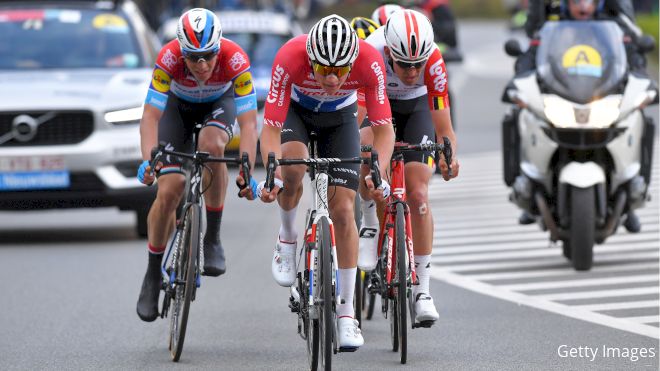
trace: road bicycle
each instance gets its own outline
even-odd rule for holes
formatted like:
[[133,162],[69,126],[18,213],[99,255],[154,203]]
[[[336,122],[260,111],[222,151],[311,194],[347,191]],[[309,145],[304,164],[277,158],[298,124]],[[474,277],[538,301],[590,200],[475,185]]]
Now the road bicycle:
[[[443,137],[443,143],[432,143],[416,144],[396,143],[394,149],[390,165],[391,192],[386,201],[385,213],[378,238],[378,258],[376,268],[366,275],[367,287],[363,292],[363,298],[369,295],[364,304],[360,303],[360,308],[367,311],[366,318],[371,319],[375,305],[375,295],[381,296],[381,310],[385,318],[390,318],[390,330],[392,350],[400,353],[400,362],[405,365],[407,358],[407,312],[409,312],[412,329],[420,327],[432,327],[433,321],[415,322],[414,299],[412,293],[412,285],[418,285],[414,262],[414,255],[410,212],[406,200],[405,176],[403,152],[441,152],[449,169],[449,176],[451,176],[451,168],[452,154],[451,143],[447,137]],[[381,180],[372,173],[372,180],[377,187]],[[364,145],[361,151],[368,152],[372,147]]]
[[371,158],[317,158],[316,141],[313,136],[309,146],[310,158],[300,159],[280,159],[276,160],[273,153],[269,153],[266,166],[267,172],[265,185],[267,189],[272,189],[274,182],[274,171],[277,166],[298,165],[306,165],[310,176],[312,202],[306,216],[304,242],[299,254],[297,278],[290,290],[289,308],[298,315],[298,332],[307,345],[309,368],[314,371],[319,367],[324,370],[331,370],[332,354],[355,351],[355,348],[340,348],[337,340],[336,305],[343,303],[337,280],[338,276],[338,264],[333,223],[329,214],[328,204],[333,195],[328,195],[329,177],[328,171],[331,164],[348,163],[373,164],[372,168],[377,169],[377,154],[373,153]]
[[[246,184],[250,184],[250,168],[248,155],[245,151],[241,157],[213,157],[207,152],[182,153],[166,149],[162,142],[159,147],[152,150],[151,170],[155,168],[162,156],[175,156],[180,158],[186,166],[186,183],[183,203],[178,212],[178,221],[161,268],[163,280],[162,287],[164,294],[161,313],[161,319],[170,315],[169,348],[172,360],[176,363],[180,358],[183,348],[191,302],[195,300],[196,290],[201,284],[200,277],[203,273],[204,260],[203,251],[202,215],[203,205],[203,194],[210,187],[211,183],[204,189],[202,185],[202,173],[205,168],[212,174],[211,170],[205,164],[215,162],[239,165],[241,174],[246,178]],[[193,138],[194,148],[197,148],[197,133]],[[200,130],[201,125],[196,125],[196,133]]]

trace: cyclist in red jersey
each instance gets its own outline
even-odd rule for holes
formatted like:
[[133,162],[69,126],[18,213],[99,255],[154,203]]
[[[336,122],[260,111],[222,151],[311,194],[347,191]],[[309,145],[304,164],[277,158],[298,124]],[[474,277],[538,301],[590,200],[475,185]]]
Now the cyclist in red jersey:
[[[222,37],[221,25],[215,14],[207,9],[195,8],[183,14],[178,23],[177,38],[164,46],[157,57],[152,80],[146,99],[140,127],[143,162],[138,171],[138,179],[145,184],[152,184],[155,179],[149,164],[151,149],[161,142],[167,143],[167,149],[182,152],[193,152],[192,135],[195,123],[203,125],[199,134],[198,149],[219,157],[223,157],[225,145],[233,138],[232,125],[237,118],[241,131],[240,151],[248,152],[253,166],[256,152],[256,116],[257,105],[247,54],[235,43]],[[167,155],[154,169],[159,177],[157,195],[148,217],[148,240],[149,262],[137,305],[137,311],[140,318],[146,321],[154,321],[158,315],[158,300],[161,282],[160,266],[167,241],[175,225],[175,211],[183,195],[185,183],[181,159]],[[217,276],[226,272],[224,253],[220,240],[220,227],[228,180],[226,164],[208,163],[213,174],[204,174],[204,187],[211,185],[205,195],[207,226],[204,237],[204,275]],[[256,190],[256,181],[251,186],[243,189],[240,194],[253,200]],[[244,184],[243,178],[239,176],[237,182]]]
[[[390,159],[394,141],[389,102],[385,92],[385,80],[383,59],[375,49],[358,38],[347,21],[336,15],[329,15],[315,24],[308,35],[302,35],[291,40],[280,49],[273,64],[271,87],[267,99],[261,141],[261,151],[265,163],[268,152],[274,152],[277,158],[303,158],[308,156],[309,132],[314,131],[318,136],[318,151],[320,157],[358,157],[360,153],[357,117],[356,88],[365,89],[365,101],[374,134],[374,146],[378,151],[382,175]],[[339,344],[341,348],[358,348],[364,341],[354,316],[353,297],[357,265],[357,231],[353,211],[358,180],[359,164],[340,164],[330,167],[331,182],[329,211],[334,224],[339,268],[339,291],[344,302],[336,307]],[[281,224],[272,262],[272,272],[277,283],[283,286],[292,286],[296,276],[296,263],[295,258],[297,235],[295,227],[295,214],[303,190],[302,183],[306,168],[302,166],[288,166],[276,169],[276,186],[269,193],[265,190],[258,192],[264,202],[272,202],[277,198],[280,208]],[[382,189],[375,190],[369,180],[371,195],[380,199],[389,192],[387,182]]]
[[[374,31],[365,41],[380,52],[386,62],[387,94],[390,100],[397,141],[412,143],[432,143],[436,138],[449,137],[455,154],[457,146],[456,137],[451,124],[447,83],[447,73],[442,56],[434,41],[433,29],[429,20],[420,12],[402,9],[391,14],[385,25]],[[433,219],[428,202],[428,184],[432,176],[436,160],[433,152],[404,154],[407,200],[410,208],[416,271],[420,284],[412,287],[415,300],[416,322],[435,321],[439,317],[429,290],[431,253],[433,245]],[[362,270],[373,270],[377,261],[377,239],[379,227],[373,200],[369,200],[369,192],[361,192],[363,218],[361,231],[358,264]],[[370,129],[363,126],[361,132],[363,144],[369,144],[371,136]],[[445,181],[450,179],[445,161],[437,161]],[[451,165],[453,178],[459,174],[459,165],[454,154]],[[360,106],[358,119],[362,120],[367,110]]]

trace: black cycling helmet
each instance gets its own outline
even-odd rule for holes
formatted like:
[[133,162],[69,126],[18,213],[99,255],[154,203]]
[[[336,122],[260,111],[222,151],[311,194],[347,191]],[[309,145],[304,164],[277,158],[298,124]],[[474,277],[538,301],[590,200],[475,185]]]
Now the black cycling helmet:
[[364,17],[355,17],[350,21],[351,26],[355,31],[358,37],[363,40],[365,39],[379,27],[377,23],[371,19]]

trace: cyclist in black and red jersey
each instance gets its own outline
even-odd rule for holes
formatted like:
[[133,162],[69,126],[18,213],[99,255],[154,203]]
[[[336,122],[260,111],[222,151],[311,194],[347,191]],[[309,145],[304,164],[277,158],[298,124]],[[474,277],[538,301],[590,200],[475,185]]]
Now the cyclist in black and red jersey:
[[[232,125],[237,118],[241,131],[240,152],[248,152],[252,165],[255,158],[257,137],[256,124],[257,105],[248,56],[236,43],[222,37],[221,25],[215,14],[207,9],[195,8],[184,13],[179,20],[176,39],[165,45],[159,53],[146,99],[140,127],[143,162],[138,171],[138,179],[145,184],[154,183],[154,175],[149,165],[151,149],[161,142],[167,143],[166,149],[182,152],[192,152],[192,134],[196,123],[203,125],[199,134],[198,149],[219,157],[223,157],[225,145],[233,138]],[[149,262],[137,305],[137,314],[145,321],[154,321],[158,315],[158,299],[161,282],[160,266],[167,241],[175,225],[175,211],[184,192],[185,180],[181,159],[167,155],[154,169],[159,176],[157,196],[148,216],[148,240]],[[220,241],[220,228],[228,180],[226,164],[208,163],[211,172],[204,175],[204,187],[211,187],[204,193],[207,225],[204,237],[204,275],[215,276],[223,274],[226,268],[223,248]],[[243,189],[240,194],[253,200],[256,189],[256,181]],[[239,176],[237,182],[244,185],[243,177]]]
[[[386,63],[387,87],[397,140],[408,143],[433,143],[436,138],[449,137],[454,153],[457,147],[456,136],[452,129],[447,84],[447,71],[440,51],[434,42],[434,34],[430,21],[421,13],[413,10],[401,9],[391,14],[384,25],[373,32],[365,41],[381,53]],[[415,300],[416,322],[435,321],[439,317],[429,291],[431,253],[433,246],[433,219],[428,202],[428,184],[432,176],[436,160],[433,152],[417,153],[404,153],[407,199],[410,210],[416,271],[420,284],[412,287]],[[378,221],[374,204],[367,192],[361,192],[363,218],[361,226],[358,265],[364,271],[372,270],[377,262]],[[361,131],[363,143],[368,144],[372,134],[366,124]],[[437,161],[445,180],[451,179],[445,161]],[[453,178],[459,174],[459,165],[454,154],[451,165]],[[367,111],[360,105],[358,120],[362,120]]]
[[[329,15],[315,24],[308,35],[302,35],[291,40],[280,49],[273,64],[271,86],[265,108],[264,125],[261,137],[261,151],[265,164],[268,152],[274,152],[277,158],[306,158],[310,131],[318,134],[318,154],[322,157],[356,157],[360,155],[356,89],[365,89],[365,102],[374,135],[374,146],[378,152],[382,175],[390,159],[394,142],[389,103],[385,90],[384,64],[381,56],[375,49],[358,38],[348,22],[337,15]],[[357,251],[358,239],[353,210],[358,180],[359,164],[340,164],[330,166],[329,211],[334,225],[339,269],[338,288],[344,303],[336,306],[339,348],[359,348],[364,341],[354,316],[353,297],[357,266]],[[283,286],[290,286],[295,282],[297,236],[295,221],[296,209],[303,191],[302,182],[307,167],[301,166],[277,167],[275,187],[269,192],[259,192],[263,201],[272,202],[277,198],[280,208],[281,224],[272,262],[272,272],[277,283]],[[382,190],[373,190],[373,183],[369,181],[372,196],[379,198],[389,190],[386,181]]]

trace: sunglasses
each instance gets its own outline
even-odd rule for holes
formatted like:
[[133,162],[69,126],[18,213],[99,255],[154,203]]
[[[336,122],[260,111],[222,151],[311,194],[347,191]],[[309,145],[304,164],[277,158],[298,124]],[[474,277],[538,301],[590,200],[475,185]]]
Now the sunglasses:
[[426,60],[412,63],[413,62],[398,61],[400,60],[394,60],[394,61],[397,65],[403,69],[419,69],[423,67],[426,63],[427,62]]
[[203,60],[207,62],[211,60],[217,56],[217,52],[215,51],[210,51],[212,52],[202,53],[186,53],[185,52],[184,57],[190,61],[196,63],[198,63]]
[[315,72],[323,76],[327,76],[333,74],[339,78],[350,73],[352,66],[326,66],[319,64],[315,62],[312,62],[312,67]]

